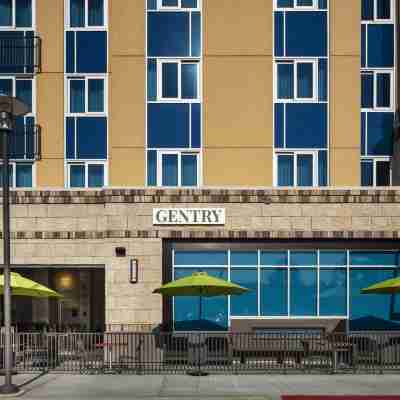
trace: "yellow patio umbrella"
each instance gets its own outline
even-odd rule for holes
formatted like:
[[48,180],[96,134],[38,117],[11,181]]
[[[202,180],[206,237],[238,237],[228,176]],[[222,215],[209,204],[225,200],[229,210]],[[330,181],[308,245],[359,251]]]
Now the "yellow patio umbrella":
[[[11,292],[12,296],[23,296],[39,298],[62,298],[63,296],[49,288],[34,281],[24,277],[16,272],[11,272]],[[0,275],[0,295],[4,294],[3,293],[4,287],[4,275]]]
[[400,293],[400,277],[397,277],[380,282],[363,289],[361,291],[362,294],[396,294]]

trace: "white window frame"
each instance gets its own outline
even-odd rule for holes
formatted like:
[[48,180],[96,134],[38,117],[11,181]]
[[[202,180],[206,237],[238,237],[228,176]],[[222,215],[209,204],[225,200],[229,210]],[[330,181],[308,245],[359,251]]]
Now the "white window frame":
[[[31,189],[36,187],[36,164],[34,161],[28,160],[23,160],[13,161],[9,160],[9,165],[12,169],[12,180],[10,183],[10,187],[14,189]],[[30,164],[32,167],[32,187],[17,187],[16,184],[16,166],[19,164]],[[4,162],[0,161],[0,165],[2,166]],[[0,171],[1,174],[3,172],[1,171]]]
[[[362,107],[362,111],[368,112],[375,111],[394,111],[395,96],[394,77],[394,73],[393,69],[363,69],[361,72],[361,76],[366,75],[373,75],[373,86],[374,90],[373,97],[373,108],[366,108]],[[378,82],[377,75],[380,74],[386,74],[390,75],[390,107],[379,107],[377,104]]]
[[83,27],[71,27],[70,4],[70,0],[64,0],[65,14],[65,25],[68,30],[102,30],[107,29],[108,25],[108,0],[103,0],[103,5],[104,9],[103,11],[104,15],[103,19],[105,23],[102,25],[90,25],[90,27],[88,23],[89,15],[89,5],[88,7],[89,1],[85,0],[85,22]]
[[274,3],[274,8],[277,10],[319,10],[318,4],[318,0],[312,0],[313,3],[312,6],[303,6],[298,4],[299,0],[294,0],[294,4],[293,7],[278,7],[278,0],[275,0]]
[[[108,116],[108,76],[103,74],[104,75],[83,75],[85,76],[77,75],[70,75],[66,76],[65,81],[65,93],[67,93],[67,99],[65,106],[65,110],[66,116],[80,116],[84,115],[97,116]],[[98,80],[101,79],[104,81],[104,110],[101,112],[89,112],[89,95],[89,84],[88,84],[90,80]],[[85,80],[85,111],[81,113],[72,113],[70,109],[70,102],[71,98],[70,83],[73,80]]]
[[32,5],[31,3],[32,11],[32,26],[30,27],[16,27],[16,0],[12,0],[12,24],[10,25],[4,26],[0,26],[0,31],[13,29],[19,31],[25,31],[36,30],[36,0],[32,0]]
[[312,151],[310,150],[295,150],[279,149],[275,149],[274,155],[273,157],[274,167],[273,182],[275,187],[285,187],[283,186],[278,186],[278,156],[283,155],[292,155],[294,159],[294,183],[292,187],[298,187],[302,188],[306,186],[299,186],[297,180],[297,159],[299,155],[313,155],[313,185],[310,187],[319,187],[319,168],[318,151],[321,149]]
[[[196,103],[200,101],[202,96],[200,90],[201,92],[201,74],[200,61],[193,59],[157,59],[157,101],[170,102],[176,102],[178,101],[188,103],[194,102]],[[196,65],[197,69],[197,98],[190,99],[182,98],[182,64],[192,64]],[[163,64],[168,64],[166,63],[177,64],[178,66],[178,96],[173,98],[168,97],[163,97],[162,91],[163,85],[163,72],[162,70]]]
[[[286,103],[315,103],[319,102],[318,99],[319,87],[318,64],[318,60],[313,58],[295,59],[285,59],[279,58],[275,60],[274,67],[275,78],[274,81],[274,96],[275,102]],[[294,70],[293,74],[294,84],[294,89],[293,98],[289,99],[278,98],[278,84],[279,80],[278,67],[281,64],[292,64]],[[307,98],[299,97],[298,94],[299,91],[298,86],[298,64],[312,64],[313,70],[313,93],[312,97]]]
[[393,172],[392,165],[391,160],[392,162],[392,157],[388,156],[362,156],[361,159],[361,163],[369,161],[372,161],[373,165],[373,185],[371,186],[363,186],[367,188],[370,187],[379,187],[381,188],[386,186],[377,186],[377,163],[380,162],[389,162],[390,164],[390,186],[394,185],[393,184]]
[[157,0],[157,10],[163,11],[164,10],[168,11],[169,10],[178,10],[193,11],[197,11],[201,9],[201,0],[197,0],[197,8],[182,8],[182,0],[177,0],[177,6],[167,6],[163,5],[162,0]]
[[[90,160],[78,160],[76,161],[66,161],[66,171],[65,171],[67,178],[67,188],[75,190],[84,189],[102,189],[99,187],[97,188],[88,186],[88,165],[103,165],[104,169],[104,183],[103,188],[108,186],[108,161]],[[71,182],[70,177],[71,179],[70,166],[77,165],[84,166],[85,170],[85,186],[81,188],[75,187],[71,187]]]
[[[188,151],[176,150],[158,150],[157,153],[157,187],[173,187],[171,188],[179,187],[183,187],[187,188],[194,187],[199,187],[200,185],[201,158],[201,155],[199,151],[194,151],[186,150]],[[178,182],[177,186],[169,186],[163,185],[162,178],[162,160],[164,155],[177,155],[178,161]],[[195,155],[197,158],[197,186],[182,186],[182,155]]]

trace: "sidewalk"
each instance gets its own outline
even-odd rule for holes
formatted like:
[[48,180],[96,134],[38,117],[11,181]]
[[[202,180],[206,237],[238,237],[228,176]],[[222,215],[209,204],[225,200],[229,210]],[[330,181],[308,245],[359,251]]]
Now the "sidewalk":
[[51,374],[38,377],[33,375],[14,375],[14,382],[22,386],[26,393],[20,398],[26,400],[70,400],[74,399],[87,400],[151,400],[155,399],[172,400],[177,399],[232,400],[280,400],[282,395],[400,395],[400,375],[270,375],[259,375],[255,376],[245,375],[231,376],[213,375],[206,377],[192,377],[184,375],[161,376],[109,375],[66,375]]

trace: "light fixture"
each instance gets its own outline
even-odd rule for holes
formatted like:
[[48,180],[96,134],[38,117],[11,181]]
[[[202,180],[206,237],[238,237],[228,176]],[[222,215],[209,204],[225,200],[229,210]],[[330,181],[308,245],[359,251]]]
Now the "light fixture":
[[131,259],[130,262],[130,282],[131,284],[135,284],[138,283],[138,259]]

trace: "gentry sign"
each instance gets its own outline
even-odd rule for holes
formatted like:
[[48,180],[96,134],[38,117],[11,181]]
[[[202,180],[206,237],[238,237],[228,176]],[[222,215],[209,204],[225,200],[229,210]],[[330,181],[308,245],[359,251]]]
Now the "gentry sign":
[[225,209],[221,208],[155,208],[153,211],[153,225],[225,225]]

